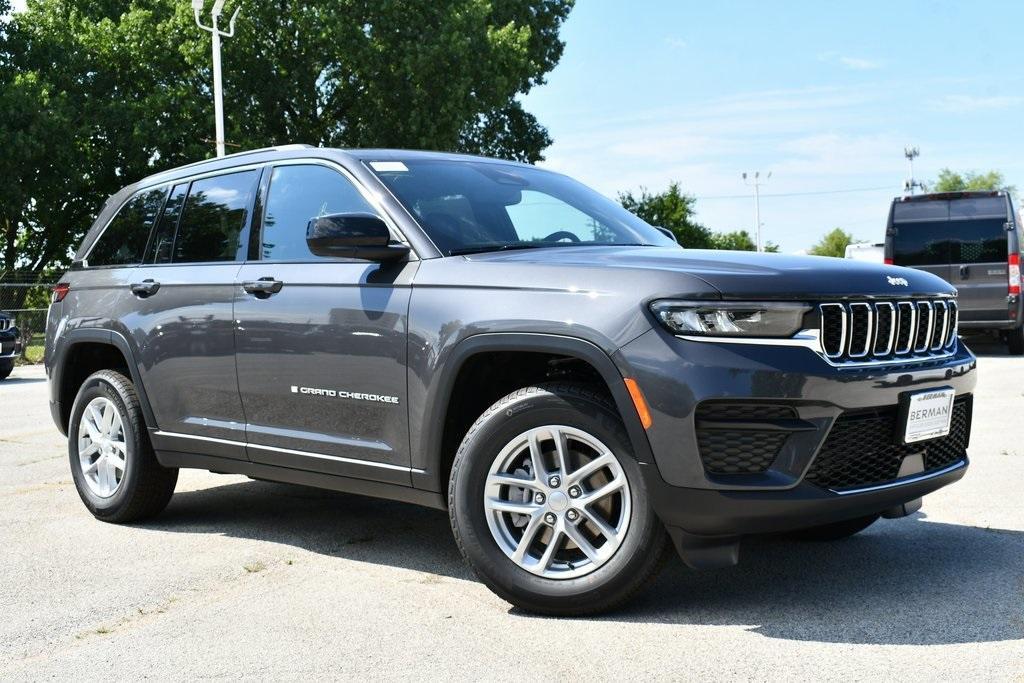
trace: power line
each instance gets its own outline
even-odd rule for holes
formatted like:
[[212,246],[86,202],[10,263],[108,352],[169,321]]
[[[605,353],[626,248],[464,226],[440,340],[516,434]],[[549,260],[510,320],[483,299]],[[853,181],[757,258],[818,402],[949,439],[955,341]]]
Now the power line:
[[[762,193],[760,197],[787,197],[840,194],[887,190],[892,191],[893,189],[891,185],[886,186],[832,190],[783,193]],[[697,199],[704,200],[727,199],[750,199],[751,195],[749,194],[725,195],[698,195],[694,197]]]

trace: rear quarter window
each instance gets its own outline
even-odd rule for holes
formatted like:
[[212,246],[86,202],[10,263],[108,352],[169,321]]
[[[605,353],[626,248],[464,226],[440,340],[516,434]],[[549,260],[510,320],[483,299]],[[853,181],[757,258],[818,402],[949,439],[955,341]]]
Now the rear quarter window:
[[145,191],[134,196],[126,202],[107,226],[89,253],[86,262],[88,266],[121,266],[136,265],[141,263],[150,232],[162,208],[167,188],[162,187]]

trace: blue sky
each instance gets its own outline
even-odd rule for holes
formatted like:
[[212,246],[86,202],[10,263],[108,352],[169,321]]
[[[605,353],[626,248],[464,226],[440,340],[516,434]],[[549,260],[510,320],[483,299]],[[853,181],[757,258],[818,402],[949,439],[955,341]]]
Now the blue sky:
[[[762,192],[763,235],[789,252],[807,247],[836,225],[865,240],[881,241],[890,199],[900,193],[907,170],[902,148],[909,144],[921,148],[914,172],[919,179],[933,179],[940,168],[998,170],[1024,191],[1024,2],[873,2],[841,3],[580,0],[564,27],[565,55],[546,83],[523,98],[527,107],[547,126],[555,142],[546,152],[545,166],[567,173],[609,195],[643,186],[660,191],[673,179],[698,198],[699,219],[714,230],[753,229],[753,201],[739,174],[744,171],[773,172]],[[770,195],[865,189],[882,189],[789,197]]]

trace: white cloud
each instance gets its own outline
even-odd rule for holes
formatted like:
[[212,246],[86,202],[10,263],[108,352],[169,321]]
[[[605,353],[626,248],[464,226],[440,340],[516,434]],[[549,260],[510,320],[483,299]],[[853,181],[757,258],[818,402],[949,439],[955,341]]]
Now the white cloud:
[[683,49],[687,47],[687,43],[685,40],[675,37],[667,37],[664,42],[670,47],[677,49]]
[[974,112],[988,110],[1000,110],[1024,105],[1024,97],[1003,95],[997,96],[946,95],[930,102],[930,106],[936,110],[954,113]]

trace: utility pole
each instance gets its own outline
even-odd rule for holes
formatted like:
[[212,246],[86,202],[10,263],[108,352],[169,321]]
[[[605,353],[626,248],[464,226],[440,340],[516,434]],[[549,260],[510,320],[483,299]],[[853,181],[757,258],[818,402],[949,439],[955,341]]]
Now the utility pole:
[[918,147],[905,147],[904,152],[905,157],[908,161],[909,175],[908,179],[904,182],[904,191],[913,196],[915,188],[919,188],[925,190],[924,184],[914,179],[914,169],[913,165],[914,159],[920,155],[920,151]]
[[761,225],[759,202],[759,189],[762,184],[766,184],[771,176],[771,172],[768,173],[764,181],[760,181],[760,171],[755,171],[751,179],[746,172],[742,173],[742,177],[746,185],[754,187],[755,209],[755,230],[756,248],[757,252],[762,252]]
[[200,19],[200,14],[204,8],[204,0],[192,0],[192,5],[195,21],[198,27],[212,34],[212,49],[215,113],[215,140],[217,157],[225,157],[225,139],[223,113],[223,100],[221,66],[221,38],[228,38],[233,37],[235,28],[235,21],[242,7],[237,7],[229,22],[229,30],[226,32],[219,29],[218,22],[226,0],[215,0],[211,13],[212,26],[205,26]]

